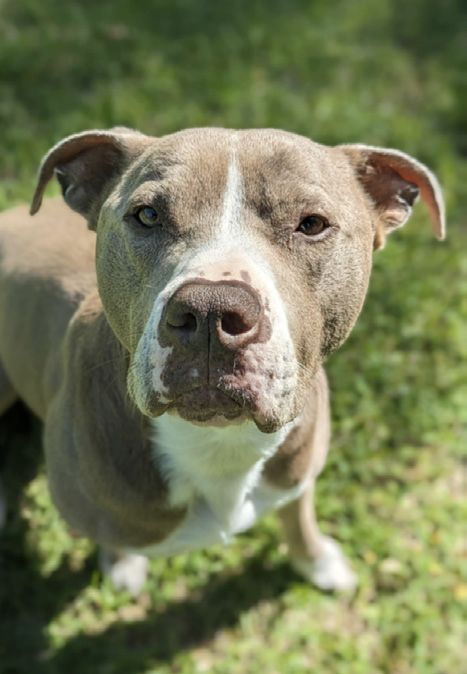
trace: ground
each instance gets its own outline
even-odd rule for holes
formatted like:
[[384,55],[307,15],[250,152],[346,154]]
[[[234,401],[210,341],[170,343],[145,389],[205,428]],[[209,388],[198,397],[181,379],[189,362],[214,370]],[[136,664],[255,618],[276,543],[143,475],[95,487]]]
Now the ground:
[[467,598],[467,586],[461,578],[463,519],[465,515],[461,453],[467,445],[467,268],[465,216],[467,205],[465,47],[467,24],[463,0],[334,0],[278,0],[217,3],[206,0],[110,1],[2,0],[0,23],[0,208],[31,199],[39,158],[56,140],[76,131],[125,123],[155,136],[188,126],[277,127],[301,133],[323,143],[358,142],[395,147],[422,159],[439,175],[448,205],[448,240],[441,244],[431,238],[426,208],[419,206],[405,228],[391,236],[385,249],[375,254],[371,290],[353,335],[327,365],[332,389],[333,449],[318,487],[317,506],[324,531],[341,541],[358,574],[361,586],[353,596],[335,596],[312,589],[291,572],[274,515],[227,547],[151,563],[152,572],[142,595],[135,601],[124,593],[116,593],[97,571],[94,545],[71,539],[49,500],[40,452],[40,425],[21,408],[14,408],[0,423],[0,458],[10,503],[9,522],[0,537],[0,674],[49,674],[76,671],[95,674],[244,673],[290,674],[312,672],[338,674],[460,674],[464,663],[461,604]]

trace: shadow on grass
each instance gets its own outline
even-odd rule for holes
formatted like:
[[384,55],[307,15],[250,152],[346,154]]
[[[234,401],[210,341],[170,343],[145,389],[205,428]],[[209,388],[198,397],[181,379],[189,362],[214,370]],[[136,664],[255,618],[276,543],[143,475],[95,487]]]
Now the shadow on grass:
[[41,439],[41,426],[21,404],[16,404],[0,421],[0,467],[8,501],[8,514],[6,527],[0,534],[0,673],[5,674],[15,674],[21,671],[36,671],[36,659],[46,647],[44,629],[48,622],[90,582],[91,560],[81,572],[72,574],[64,563],[46,579],[40,575],[38,561],[27,542],[28,525],[21,513],[21,499],[24,488],[37,474],[42,462]]
[[260,559],[256,558],[246,565],[240,574],[232,573],[221,578],[212,576],[207,584],[188,599],[170,603],[160,610],[152,613],[146,619],[130,624],[115,624],[99,635],[81,635],[72,639],[37,672],[45,673],[70,671],[85,651],[87,668],[95,674],[136,674],[142,667],[170,662],[177,653],[200,645],[213,638],[218,631],[234,627],[242,614],[262,600],[276,598],[286,590],[293,575],[286,564],[266,570]]

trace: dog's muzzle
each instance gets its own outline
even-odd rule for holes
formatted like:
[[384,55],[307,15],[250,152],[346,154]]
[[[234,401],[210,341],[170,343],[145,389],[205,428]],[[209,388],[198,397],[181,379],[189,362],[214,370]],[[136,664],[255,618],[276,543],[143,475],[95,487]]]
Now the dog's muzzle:
[[249,371],[246,355],[253,346],[268,340],[271,333],[270,322],[259,293],[248,284],[238,280],[229,280],[215,282],[197,278],[180,286],[168,300],[159,325],[158,341],[165,347],[171,347],[171,354],[168,359],[162,379],[173,401],[169,407],[188,420],[204,422],[216,417],[231,421],[249,416],[254,408],[251,389],[248,385]]

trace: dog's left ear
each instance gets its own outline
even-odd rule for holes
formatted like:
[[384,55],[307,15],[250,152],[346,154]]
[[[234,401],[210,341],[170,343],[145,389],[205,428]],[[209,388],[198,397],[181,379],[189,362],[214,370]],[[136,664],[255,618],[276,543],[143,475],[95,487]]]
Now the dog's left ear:
[[40,166],[37,184],[30,210],[32,216],[40,209],[44,192],[54,173],[61,187],[64,200],[71,208],[86,218],[91,229],[96,227],[100,209],[115,182],[132,161],[152,143],[154,139],[124,127],[116,127],[105,131],[97,130],[87,131],[70,136],[61,141],[50,150],[44,158]]
[[441,241],[445,235],[445,209],[441,188],[435,176],[426,166],[401,151],[356,144],[338,146],[349,158],[364,189],[372,202],[376,212],[374,242],[374,250],[384,247],[386,235],[404,224],[410,215],[414,203],[420,193],[422,199],[427,204],[432,224],[433,234]]

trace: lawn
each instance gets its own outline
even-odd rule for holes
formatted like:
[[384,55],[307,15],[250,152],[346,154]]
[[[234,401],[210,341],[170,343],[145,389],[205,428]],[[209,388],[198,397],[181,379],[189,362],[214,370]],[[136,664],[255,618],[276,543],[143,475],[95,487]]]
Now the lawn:
[[467,583],[461,579],[465,513],[461,452],[467,445],[467,80],[467,14],[463,0],[314,0],[239,0],[229,3],[206,0],[75,0],[0,0],[0,208],[30,200],[40,156],[57,140],[75,131],[124,124],[157,136],[188,126],[279,127],[331,144],[349,141],[396,147],[427,163],[440,177],[448,207],[448,240],[442,244],[432,239],[426,208],[420,204],[405,229],[392,235],[385,249],[375,254],[371,289],[352,337],[326,364],[332,388],[333,448],[318,488],[317,503],[323,530],[341,541],[360,578],[359,590],[352,596],[327,595],[305,584],[290,570],[275,517],[270,516],[230,546],[151,563],[151,576],[138,600],[117,592],[97,572],[95,547],[89,542],[72,540],[50,502],[40,452],[40,424],[18,405],[0,421],[0,460],[10,503],[8,524],[0,536],[0,674],[154,674],[211,672],[215,674],[461,674],[467,657],[463,643],[462,604],[467,598]]

